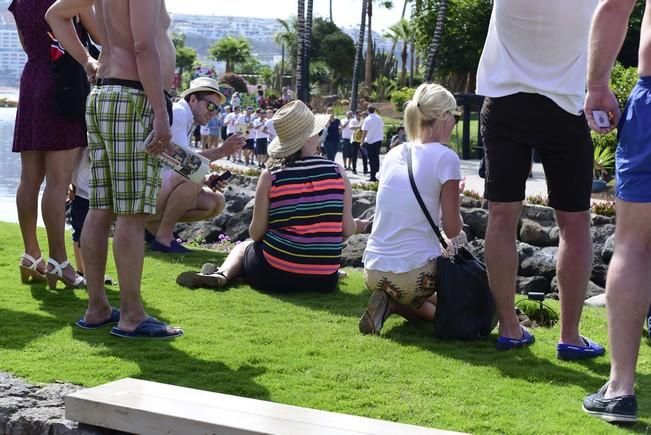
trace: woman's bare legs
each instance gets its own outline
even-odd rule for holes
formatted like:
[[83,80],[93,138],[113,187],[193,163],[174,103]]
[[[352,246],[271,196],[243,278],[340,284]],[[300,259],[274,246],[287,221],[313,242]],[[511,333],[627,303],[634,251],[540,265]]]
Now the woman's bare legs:
[[245,250],[250,244],[255,243],[251,240],[248,240],[236,245],[219,268],[218,271],[224,275],[229,281],[243,274],[243,266]]
[[414,308],[404,305],[399,304],[390,299],[387,317],[392,314],[398,314],[406,319],[410,321],[422,320],[433,321],[436,310],[436,292],[431,296],[430,296],[420,308]]
[[[36,229],[38,217],[38,197],[41,185],[45,176],[45,172],[44,153],[39,151],[25,151],[21,153],[21,171],[20,182],[16,194],[16,203],[20,228],[26,253],[37,259],[42,255],[36,234]],[[28,261],[24,259],[22,261],[23,265],[28,266],[32,264]],[[45,268],[44,264],[38,266],[39,271],[44,272]]]
[[[52,151],[44,153],[44,160],[46,184],[41,203],[42,214],[48,238],[49,257],[60,263],[67,260],[67,255],[65,245],[65,206],[68,187],[71,179],[72,173],[78,162],[80,147],[68,150]],[[73,282],[77,274],[73,267],[69,266],[64,271],[64,275]],[[50,264],[47,269],[53,269]]]

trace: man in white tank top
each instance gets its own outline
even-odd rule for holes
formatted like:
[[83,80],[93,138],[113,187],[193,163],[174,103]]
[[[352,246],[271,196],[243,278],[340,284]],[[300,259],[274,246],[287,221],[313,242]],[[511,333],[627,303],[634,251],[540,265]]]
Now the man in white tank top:
[[[637,402],[635,394],[635,370],[640,343],[640,327],[649,308],[651,291],[651,178],[651,140],[649,134],[651,117],[651,0],[647,0],[641,31],[638,68],[639,80],[630,95],[620,121],[620,107],[609,86],[610,73],[627,31],[629,18],[636,0],[604,0],[596,12],[591,31],[588,73],[588,92],[585,103],[585,112],[593,130],[604,134],[618,125],[617,170],[617,199],[616,248],[609,266],[606,288],[611,366],[609,381],[596,393],[588,396],[583,400],[583,409],[590,414],[611,422],[635,422],[637,418]],[[597,109],[605,112],[610,122],[606,127],[596,125],[594,113]],[[647,334],[651,329],[651,317],[647,317]]]
[[549,204],[555,209],[560,231],[557,271],[562,308],[560,341],[557,346],[557,358],[573,360],[594,357],[604,354],[605,348],[579,335],[579,324],[583,302],[592,266],[592,244],[590,230],[590,201],[592,174],[592,143],[586,121],[581,112],[584,95],[589,25],[599,0],[568,1],[564,0],[495,0],[488,33],[477,74],[477,93],[487,97],[481,112],[482,130],[487,162],[485,198],[489,200],[489,219],[486,237],[486,259],[490,283],[497,305],[500,324],[497,348],[503,350],[518,348],[534,343],[534,336],[520,326],[514,310],[515,279],[518,266],[516,247],[516,232],[525,193],[525,184],[530,169],[532,149],[538,150],[545,169],[549,194]]

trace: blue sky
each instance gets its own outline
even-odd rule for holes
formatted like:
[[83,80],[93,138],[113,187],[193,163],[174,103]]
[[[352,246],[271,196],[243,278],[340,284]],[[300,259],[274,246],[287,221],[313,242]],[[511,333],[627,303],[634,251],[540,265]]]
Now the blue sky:
[[[296,15],[297,3],[292,0],[244,0],[240,1],[208,0],[165,0],[169,11],[175,13],[208,15],[245,16],[268,18],[287,18],[292,15]],[[361,0],[333,0],[333,19],[340,27],[355,26],[359,24],[361,16]],[[374,7],[373,22],[373,30],[381,31],[399,20],[403,5],[403,0],[396,0],[394,8],[390,10]],[[323,0],[314,0],[314,16],[329,17],[329,1]]]

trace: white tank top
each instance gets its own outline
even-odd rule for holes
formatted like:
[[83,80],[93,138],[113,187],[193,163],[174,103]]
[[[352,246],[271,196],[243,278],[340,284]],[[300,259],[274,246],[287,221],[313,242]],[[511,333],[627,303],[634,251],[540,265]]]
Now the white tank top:
[[477,94],[492,97],[506,96],[520,92],[537,93],[548,97],[566,111],[576,115],[581,113],[585,95],[588,43],[591,19],[600,0],[495,0],[488,32],[477,74]]

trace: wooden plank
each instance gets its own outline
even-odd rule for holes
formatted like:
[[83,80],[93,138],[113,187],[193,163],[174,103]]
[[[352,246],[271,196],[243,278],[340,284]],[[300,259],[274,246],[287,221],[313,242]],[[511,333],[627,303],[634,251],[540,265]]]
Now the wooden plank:
[[205,391],[147,381],[126,378],[121,380],[72,393],[65,398],[66,418],[83,423],[145,435],[174,434],[184,435],[197,434],[241,435],[263,434],[286,435],[357,435],[366,434],[389,435],[427,435],[453,433],[428,428],[324,411]]

